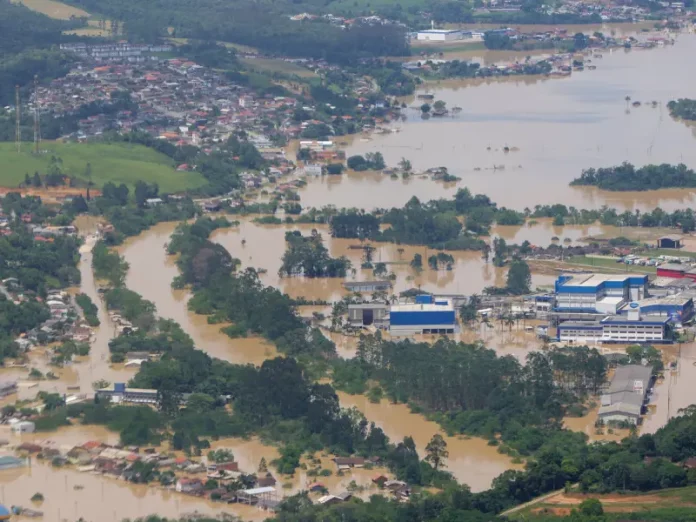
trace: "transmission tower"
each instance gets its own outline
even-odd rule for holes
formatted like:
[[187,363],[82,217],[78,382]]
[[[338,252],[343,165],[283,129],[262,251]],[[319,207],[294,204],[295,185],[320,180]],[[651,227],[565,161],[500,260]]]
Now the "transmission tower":
[[39,145],[41,140],[40,129],[39,99],[38,92],[38,75],[35,75],[34,80],[34,150],[35,154],[39,154]]
[[21,120],[20,97],[20,90],[19,85],[16,85],[15,94],[15,106],[16,128],[16,143],[17,153],[21,152]]

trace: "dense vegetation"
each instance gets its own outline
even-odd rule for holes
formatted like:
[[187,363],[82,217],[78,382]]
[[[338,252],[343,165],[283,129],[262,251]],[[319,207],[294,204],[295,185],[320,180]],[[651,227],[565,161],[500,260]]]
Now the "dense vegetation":
[[638,168],[628,163],[623,163],[621,166],[606,168],[584,170],[579,178],[572,181],[570,185],[584,185],[595,186],[603,190],[618,191],[639,191],[654,190],[666,188],[689,188],[696,187],[696,173],[682,164],[675,166],[667,164],[655,165],[648,165]]
[[282,263],[279,273],[286,276],[300,275],[311,278],[318,277],[345,277],[351,265],[350,261],[343,256],[339,258],[332,258],[323,243],[322,236],[315,231],[309,236],[302,236],[301,231],[286,232],[285,238],[287,249],[282,258]]
[[98,313],[98,309],[91,299],[87,294],[81,293],[75,297],[76,303],[82,308],[84,315],[85,319],[90,326],[99,326],[100,322],[97,315]]
[[55,20],[7,0],[0,0],[0,106],[14,104],[16,84],[23,88],[32,83],[36,74],[43,81],[68,73],[68,61],[64,55],[51,47],[62,39],[61,31],[81,24],[77,22],[68,22]]
[[679,118],[686,120],[696,120],[696,100],[684,98],[673,101],[668,102],[668,108],[672,117]]
[[269,53],[318,58],[322,58],[343,63],[354,63],[360,58],[378,56],[394,56],[407,54],[408,48],[404,28],[396,25],[371,25],[358,23],[346,29],[331,24],[323,20],[296,22],[287,20],[292,11],[281,4],[244,1],[231,3],[214,0],[204,0],[194,3],[184,0],[141,2],[134,0],[114,0],[107,2],[96,0],[70,0],[72,4],[77,5],[92,13],[100,13],[123,21],[126,33],[133,40],[152,41],[166,35],[168,26],[173,28],[173,33],[178,37],[234,42],[258,48]]

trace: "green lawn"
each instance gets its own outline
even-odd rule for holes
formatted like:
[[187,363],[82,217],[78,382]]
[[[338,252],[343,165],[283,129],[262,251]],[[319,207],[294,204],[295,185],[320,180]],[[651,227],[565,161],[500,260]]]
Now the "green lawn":
[[84,174],[87,163],[91,164],[93,184],[99,188],[109,181],[133,186],[139,180],[158,184],[162,192],[178,192],[201,186],[206,182],[201,174],[193,172],[177,172],[170,158],[149,148],[139,145],[118,143],[80,144],[74,143],[42,142],[41,149],[49,151],[38,156],[31,154],[32,144],[28,143],[22,144],[22,152],[17,154],[14,143],[0,143],[0,186],[9,187],[16,187],[25,180],[25,172],[31,176],[37,171],[41,174],[45,173],[52,155],[59,157],[62,161],[62,172],[84,181]]
[[682,249],[656,249],[652,250],[646,251],[646,254],[648,254],[652,257],[656,257],[660,255],[679,257],[685,257],[696,258],[696,252],[692,252],[686,251]]
[[617,263],[614,259],[579,256],[575,256],[566,260],[567,264],[572,265],[580,265],[597,268],[597,271],[605,271],[631,273],[643,273],[652,274],[656,273],[656,267],[652,266],[628,265],[621,263]]

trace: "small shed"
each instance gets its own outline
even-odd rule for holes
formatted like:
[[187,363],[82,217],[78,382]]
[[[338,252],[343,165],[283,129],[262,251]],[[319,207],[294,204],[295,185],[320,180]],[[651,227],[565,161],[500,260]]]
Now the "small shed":
[[678,249],[682,247],[682,242],[683,238],[679,235],[668,235],[657,238],[657,248],[672,249]]

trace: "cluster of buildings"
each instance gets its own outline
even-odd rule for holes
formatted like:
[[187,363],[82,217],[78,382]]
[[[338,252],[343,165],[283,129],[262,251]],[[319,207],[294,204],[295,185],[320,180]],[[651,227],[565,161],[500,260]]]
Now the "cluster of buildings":
[[694,318],[694,299],[696,291],[687,289],[674,290],[651,287],[647,275],[634,274],[618,275],[592,274],[560,275],[555,283],[553,293],[534,296],[535,314],[540,317],[549,317],[557,326],[557,341],[580,343],[660,344],[673,342],[673,331]]
[[[50,313],[50,317],[38,326],[17,337],[14,341],[24,353],[37,345],[60,341],[90,342],[93,338],[93,330],[80,316],[77,306],[71,296],[65,292],[58,290],[50,290],[44,302]],[[0,292],[16,304],[29,299],[23,292],[16,278],[10,277],[2,281],[0,285]]]
[[76,43],[65,43],[60,45],[61,50],[72,53],[83,58],[88,58],[97,61],[111,61],[115,60],[133,62],[141,62],[158,59],[157,53],[167,53],[172,51],[173,47],[168,44],[134,44],[126,42],[121,42],[98,44],[90,44],[82,42]]
[[[604,22],[630,22],[643,20],[651,12],[647,8],[636,5],[615,3],[611,2],[599,3],[584,1],[567,1],[556,5],[548,4],[542,8],[541,14],[552,15],[574,15],[578,17],[595,17]],[[474,10],[478,14],[483,14],[513,12],[519,12],[522,8],[522,3],[515,0],[489,0],[485,6]],[[671,9],[669,1],[666,8]],[[681,8],[685,7],[682,2]]]

